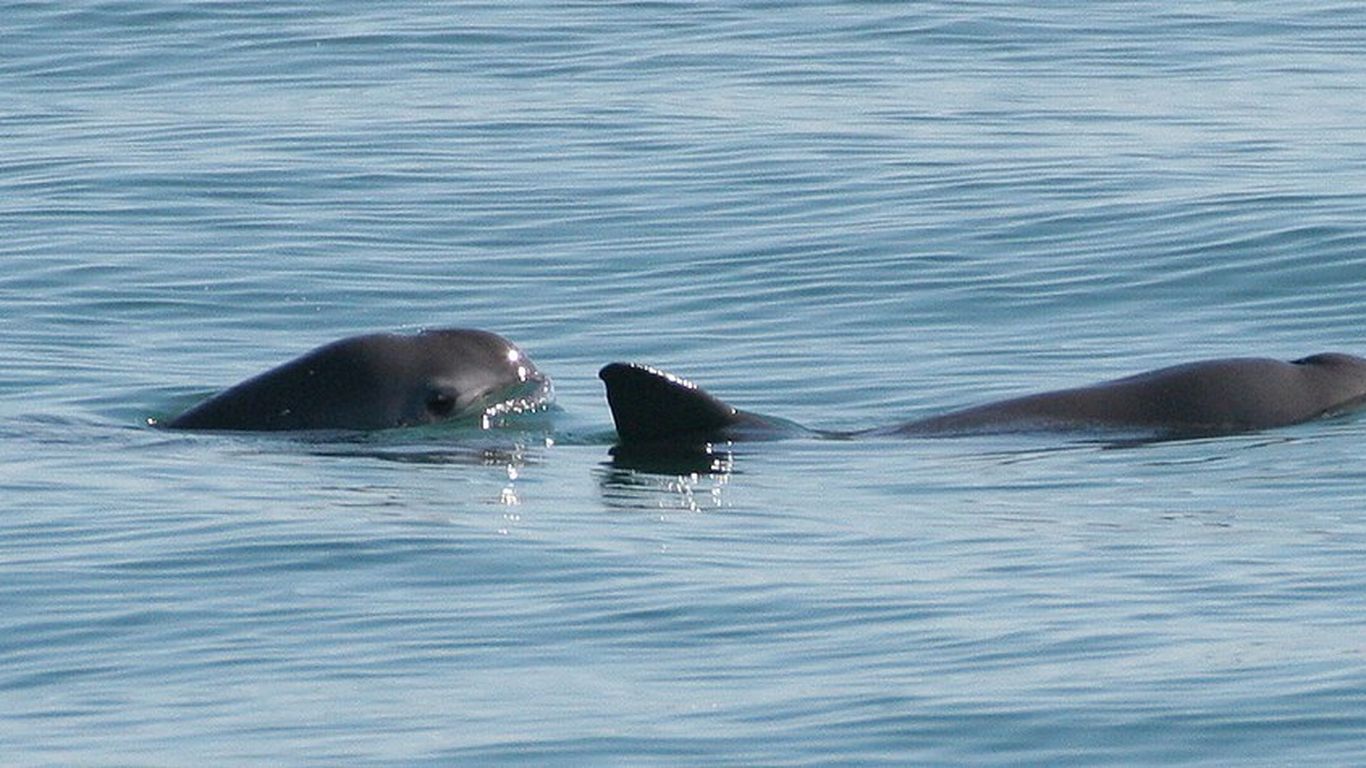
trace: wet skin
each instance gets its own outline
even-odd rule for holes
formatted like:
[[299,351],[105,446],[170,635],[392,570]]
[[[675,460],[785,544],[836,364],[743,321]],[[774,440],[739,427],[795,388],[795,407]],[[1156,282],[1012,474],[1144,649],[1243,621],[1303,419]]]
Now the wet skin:
[[953,435],[1025,431],[1140,431],[1161,437],[1229,434],[1289,425],[1360,407],[1366,399],[1366,359],[1341,353],[1324,353],[1288,362],[1262,358],[1234,358],[1193,362],[1090,385],[1002,400],[910,422],[859,432],[815,431],[784,420],[738,409],[679,377],[640,364],[612,363],[600,371],[621,444],[684,444],[715,440],[764,440],[805,434],[824,437]]
[[327,344],[223,391],[165,423],[170,429],[271,431],[300,430],[372,430],[420,425],[493,413],[542,407],[551,400],[551,383],[519,348],[497,334],[473,329],[442,329],[410,334],[374,334],[352,337]]

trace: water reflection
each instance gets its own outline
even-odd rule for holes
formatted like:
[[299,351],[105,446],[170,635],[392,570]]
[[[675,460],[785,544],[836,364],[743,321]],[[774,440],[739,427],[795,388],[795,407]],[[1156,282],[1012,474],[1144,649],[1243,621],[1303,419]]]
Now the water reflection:
[[[546,445],[530,445],[518,443],[476,446],[464,445],[450,446],[337,444],[309,452],[315,456],[349,459],[360,458],[400,464],[466,468],[479,468],[478,476],[487,481],[502,474],[501,484],[493,486],[491,495],[478,497],[484,502],[504,509],[502,516],[505,525],[498,532],[506,534],[509,526],[521,521],[516,508],[523,504],[518,482],[524,477],[527,468],[543,465]],[[487,488],[481,483],[478,488]]]
[[728,448],[706,445],[686,448],[652,449],[629,448],[621,445],[611,448],[611,460],[603,464],[598,473],[600,487],[604,503],[610,508],[620,510],[682,510],[696,512],[725,507],[725,491],[734,472],[735,456]]
[[409,464],[478,466],[506,466],[515,480],[515,473],[523,467],[540,463],[543,459],[539,448],[531,450],[524,445],[494,447],[490,446],[388,446],[384,447],[370,446],[342,447],[332,446],[325,449],[310,451],[311,455],[338,458],[368,458],[391,462]]
[[697,445],[638,446],[624,445],[613,446],[609,451],[612,457],[610,465],[615,469],[660,475],[701,474],[731,474],[734,466],[734,455],[730,448],[731,443],[719,444],[706,443]]

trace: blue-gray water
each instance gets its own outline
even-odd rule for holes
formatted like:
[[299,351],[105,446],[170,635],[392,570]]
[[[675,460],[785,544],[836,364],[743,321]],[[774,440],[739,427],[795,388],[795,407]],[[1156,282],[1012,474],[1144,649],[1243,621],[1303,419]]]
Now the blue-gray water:
[[[694,474],[614,463],[597,367],[637,359],[691,376],[737,404],[830,429],[870,428],[996,397],[1095,380],[1200,357],[1366,351],[1366,10],[1356,3],[893,3],[315,4],[145,1],[0,4],[0,747],[5,765],[1345,765],[1366,763],[1366,422],[1356,417],[1237,437],[1119,448],[1054,436],[786,442],[737,446]],[[556,380],[560,412],[497,434],[438,429],[352,441],[167,433],[145,423],[325,341],[364,331],[455,325],[489,328],[516,340]]]

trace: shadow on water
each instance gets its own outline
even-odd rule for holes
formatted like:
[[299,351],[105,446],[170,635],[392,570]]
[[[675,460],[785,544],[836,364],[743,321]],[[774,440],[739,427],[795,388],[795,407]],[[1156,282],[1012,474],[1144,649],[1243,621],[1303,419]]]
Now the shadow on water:
[[643,448],[617,445],[610,449],[610,460],[602,464],[597,474],[603,501],[609,508],[628,511],[672,509],[696,512],[725,506],[723,493],[735,471],[736,456],[732,451],[712,445],[653,447]]
[[331,430],[285,431],[176,431],[159,429],[155,423],[148,423],[156,433],[178,440],[228,442],[238,447],[267,452],[281,451],[331,458],[364,458],[403,464],[426,465],[499,466],[520,467],[542,463],[546,449],[557,442],[548,424],[531,419],[514,424],[505,424],[489,429],[467,424],[442,424],[377,431]]
[[[942,451],[924,449],[932,443],[958,445],[949,452],[957,460],[1001,467],[1067,455],[1130,453],[1129,457],[1116,456],[1119,460],[1142,464],[1222,460],[1232,453],[1306,439],[1302,434],[1288,433],[1207,431],[1167,432],[1075,430],[1062,433],[1055,431],[1023,431],[985,434],[943,435],[910,440],[903,437],[877,436],[854,442],[875,443],[874,452],[906,457],[904,463],[943,461]],[[617,444],[609,449],[610,458],[596,472],[604,502],[611,508],[636,510],[687,509],[694,511],[725,506],[725,492],[734,477],[742,475],[741,462],[755,455],[736,451],[733,442],[690,444]],[[818,435],[797,440],[826,440]],[[837,442],[848,444],[850,440],[840,437]]]
[[736,456],[731,450],[711,444],[655,446],[636,446],[619,444],[608,449],[611,459],[608,466],[616,472],[662,475],[732,475]]
[[308,451],[311,455],[328,458],[364,458],[399,464],[421,465],[500,466],[519,468],[542,464],[544,446],[513,444],[499,446],[488,445],[484,446],[461,445],[436,447],[429,446],[394,447],[384,448],[358,446],[354,448],[332,447]]

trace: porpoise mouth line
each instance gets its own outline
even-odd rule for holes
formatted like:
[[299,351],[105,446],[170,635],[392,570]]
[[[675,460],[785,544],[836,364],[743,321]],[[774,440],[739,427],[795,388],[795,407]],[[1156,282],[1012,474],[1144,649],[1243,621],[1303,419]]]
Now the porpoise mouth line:
[[554,390],[552,380],[542,375],[526,382],[522,385],[491,399],[494,401],[484,407],[480,416],[480,427],[486,430],[494,428],[498,422],[509,417],[545,412],[554,404]]

